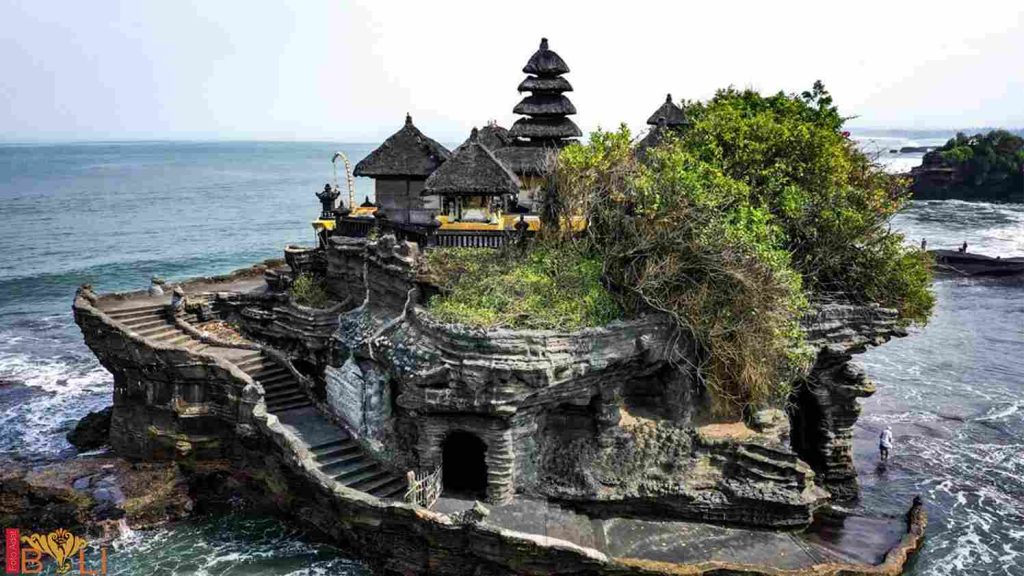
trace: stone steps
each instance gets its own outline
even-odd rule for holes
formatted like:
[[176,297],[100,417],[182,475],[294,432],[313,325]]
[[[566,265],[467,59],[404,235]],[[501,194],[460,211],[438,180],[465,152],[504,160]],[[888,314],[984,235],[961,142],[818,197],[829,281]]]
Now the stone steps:
[[346,487],[362,491],[380,498],[398,498],[403,496],[407,489],[405,478],[384,468],[363,450],[361,446],[344,431],[339,430],[339,437],[335,440],[310,447],[320,470]]
[[157,315],[166,310],[167,304],[158,304],[129,308],[113,309],[105,311],[106,315],[113,319],[121,321],[142,316],[153,315]]
[[376,488],[369,489],[369,492],[376,497],[384,499],[402,499],[408,489],[407,480],[399,475],[394,475],[392,480],[388,483]]
[[268,380],[283,375],[292,376],[288,370],[279,365],[278,365],[263,367],[256,370],[246,370],[245,372],[254,379],[261,381]]
[[343,469],[356,463],[364,460],[365,456],[356,444],[345,453],[331,457],[318,458],[318,463],[322,463],[320,469],[326,473],[332,473]]
[[[214,354],[226,359],[258,382],[264,388],[264,401],[268,412],[275,413],[311,407],[312,402],[293,373],[258,350],[239,353],[239,349],[212,347],[177,327],[167,311],[166,305],[158,304],[108,311],[108,315],[126,330],[165,345],[176,346],[192,352],[212,350]],[[337,436],[317,445],[309,447],[320,470],[342,485],[381,498],[402,499],[407,489],[406,478],[383,466],[343,429],[337,427]],[[182,316],[185,321],[195,322],[188,316]]]
[[379,464],[362,454],[360,459],[338,470],[332,471],[330,474],[333,479],[347,486],[360,481],[376,473],[379,468]]
[[287,372],[282,372],[282,373],[259,379],[265,390],[268,390],[272,388],[279,387],[282,383],[286,383],[292,380],[292,375]]
[[159,339],[169,334],[177,334],[182,332],[179,329],[171,324],[164,322],[162,325],[142,330],[132,330],[137,334],[144,337],[152,339]]
[[306,397],[305,392],[296,387],[282,389],[273,393],[269,393],[265,395],[266,402],[268,406],[273,405],[277,405],[289,403],[307,398]]
[[342,430],[339,430],[339,435],[337,439],[310,446],[308,449],[318,456],[324,454],[328,453],[348,443],[353,442],[350,436]]
[[161,315],[153,315],[151,316],[142,316],[121,322],[121,323],[135,331],[137,331],[168,324],[166,318]]
[[235,365],[247,373],[252,374],[268,368],[279,366],[276,362],[260,354],[260,355],[240,361],[232,361]]

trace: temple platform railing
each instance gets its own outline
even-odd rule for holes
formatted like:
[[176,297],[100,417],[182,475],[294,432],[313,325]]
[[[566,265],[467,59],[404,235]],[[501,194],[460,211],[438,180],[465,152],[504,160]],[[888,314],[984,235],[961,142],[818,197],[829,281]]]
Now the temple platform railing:
[[373,218],[363,218],[343,217],[338,219],[334,234],[349,237],[363,238],[368,236],[376,225],[377,221]]
[[[500,249],[507,245],[515,243],[519,233],[515,231],[505,230],[452,230],[430,225],[394,222],[384,219],[340,218],[333,234],[359,238],[366,238],[376,226],[381,234],[393,234],[397,240],[417,243],[422,250],[438,247],[451,248],[481,248]],[[525,238],[533,238],[535,231],[524,231]]]
[[442,469],[439,465],[433,472],[423,475],[418,474],[411,470],[407,472],[407,481],[408,487],[404,498],[406,502],[419,505],[429,509],[433,506],[442,493]]

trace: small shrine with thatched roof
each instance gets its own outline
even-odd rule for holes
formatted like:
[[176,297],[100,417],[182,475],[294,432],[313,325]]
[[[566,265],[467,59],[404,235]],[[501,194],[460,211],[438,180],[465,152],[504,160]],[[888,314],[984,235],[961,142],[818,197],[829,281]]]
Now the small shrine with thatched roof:
[[452,157],[427,179],[422,194],[440,196],[441,214],[438,218],[444,228],[447,224],[464,223],[501,224],[502,213],[519,191],[520,183],[515,174],[494,156],[493,152],[482,143],[478,130],[474,128],[469,139],[455,151]]
[[642,158],[646,156],[647,150],[660,144],[668,131],[680,133],[686,129],[690,123],[683,108],[673,102],[671,94],[667,94],[664,103],[647,119],[647,124],[652,126],[648,133],[636,146],[636,154]]
[[439,207],[436,203],[436,198],[421,195],[426,180],[441,165],[450,158],[451,154],[445,147],[425,135],[413,124],[411,116],[407,114],[403,127],[356,165],[354,175],[374,178],[376,204],[379,208],[378,215],[396,223],[432,224]]

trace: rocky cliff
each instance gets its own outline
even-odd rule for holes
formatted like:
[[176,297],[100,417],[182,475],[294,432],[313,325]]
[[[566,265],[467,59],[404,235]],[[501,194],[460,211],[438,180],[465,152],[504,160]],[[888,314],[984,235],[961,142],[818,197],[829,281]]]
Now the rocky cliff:
[[897,311],[880,307],[834,303],[824,303],[819,305],[803,319],[808,341],[818,352],[808,376],[797,382],[793,393],[791,414],[792,444],[797,453],[818,472],[820,480],[836,499],[856,498],[858,489],[852,451],[853,428],[861,411],[858,399],[872,395],[877,388],[861,367],[853,361],[853,355],[863,351],[869,346],[880,345],[895,336],[903,336],[907,333],[900,325]]
[[[173,460],[194,470],[225,461],[220,485],[258,486],[254,493],[288,516],[364,557],[382,573],[495,574],[780,574],[775,558],[765,557],[765,566],[715,560],[688,564],[632,556],[632,551],[610,553],[537,532],[525,533],[480,518],[441,514],[348,486],[324,462],[325,449],[351,455],[360,449],[340,430],[325,443],[305,424],[327,412],[341,420],[359,417],[362,426],[349,429],[376,435],[380,450],[428,471],[441,460],[447,438],[454,431],[475,434],[485,442],[488,499],[501,505],[515,494],[545,496],[602,514],[636,513],[765,526],[802,526],[825,498],[814,473],[787,444],[784,416],[761,412],[744,423],[708,424],[704,394],[687,372],[667,369],[663,350],[673,336],[656,316],[578,332],[485,332],[438,324],[414,306],[418,283],[412,249],[387,242],[343,245],[346,255],[328,255],[328,276],[343,282],[360,280],[361,305],[339,316],[338,329],[329,338],[331,354],[319,355],[327,328],[312,311],[298,323],[264,330],[265,336],[314,364],[326,356],[338,380],[319,411],[307,403],[290,417],[287,403],[279,416],[268,412],[270,390],[253,374],[275,374],[274,383],[288,376],[278,368],[268,368],[258,349],[231,347],[213,354],[205,337],[155,318],[146,304],[127,307],[82,291],[75,300],[75,315],[88,344],[116,378],[110,444],[121,454],[138,460]],[[887,311],[837,307],[815,314],[819,344],[849,353],[892,332]],[[906,535],[876,567],[808,556],[795,574],[895,574],[920,542],[924,516],[915,515]],[[272,311],[288,305],[271,298],[246,298],[217,294],[222,310]],[[848,402],[814,396],[806,405],[835,416],[851,410]],[[827,445],[801,444],[800,449],[842,461],[838,442]],[[828,390],[845,386],[819,370],[807,379]],[[4,493],[18,494],[19,478],[4,482]],[[831,417],[828,429],[841,428],[843,418]],[[359,467],[377,465],[358,455]]]

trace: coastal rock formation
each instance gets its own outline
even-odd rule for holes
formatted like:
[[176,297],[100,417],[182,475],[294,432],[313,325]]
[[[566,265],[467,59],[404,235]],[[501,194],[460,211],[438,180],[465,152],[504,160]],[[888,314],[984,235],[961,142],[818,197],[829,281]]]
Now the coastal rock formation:
[[76,424],[75,428],[67,434],[67,440],[80,451],[86,451],[99,448],[107,444],[109,440],[111,418],[113,411],[112,406],[96,412],[90,412]]
[[742,526],[806,526],[813,512],[829,495],[815,483],[815,474],[776,434],[755,432],[741,423],[702,426],[697,429],[629,417],[631,421],[592,442],[581,440],[568,445],[553,445],[545,454],[542,482],[538,483],[538,492],[547,497],[600,516],[611,515],[688,518]]
[[797,383],[792,397],[793,407],[791,413],[792,445],[799,455],[818,472],[820,480],[836,499],[856,498],[858,489],[852,451],[853,428],[861,411],[858,399],[872,395],[877,388],[860,366],[852,362],[854,354],[864,351],[867,346],[880,345],[895,336],[905,336],[906,332],[899,324],[898,311],[874,306],[829,303],[820,305],[803,319],[808,342],[819,351],[808,376]]
[[[337,326],[317,320],[317,312],[298,310],[254,280],[186,285],[207,315],[235,321],[242,332],[262,342],[223,343],[141,295],[100,297],[85,289],[76,296],[75,315],[88,343],[116,379],[110,443],[119,454],[145,461],[174,460],[199,491],[237,490],[359,554],[383,573],[494,574],[544,574],[777,573],[771,554],[755,565],[716,560],[687,564],[653,560],[651,550],[639,555],[532,530],[518,531],[515,518],[531,523],[531,505],[515,505],[520,498],[541,497],[590,514],[670,517],[766,527],[805,527],[827,497],[804,452],[844,464],[841,445],[844,416],[857,406],[840,393],[848,382],[822,367],[808,377],[831,394],[803,401],[827,415],[827,429],[839,442],[789,443],[784,415],[772,410],[751,415],[748,423],[710,423],[707,397],[692,374],[668,366],[666,349],[678,334],[657,314],[577,332],[478,330],[438,323],[417,304],[432,285],[419,271],[416,248],[385,236],[381,241],[334,241],[326,254],[328,286],[349,309],[337,316]],[[479,486],[491,512],[468,521],[403,502],[404,479],[390,470],[432,474],[447,481],[477,470],[482,472]],[[887,310],[833,305],[821,309],[809,323],[815,345],[850,352],[883,340],[897,330]],[[880,566],[849,565],[821,551],[810,554],[792,542],[775,543],[804,555],[801,574],[895,573],[920,542],[923,516],[919,516]]]
[[4,526],[18,526],[37,531],[83,527],[92,535],[117,536],[122,526],[143,529],[189,516],[193,506],[186,480],[174,464],[146,463],[131,464],[119,458],[73,459],[45,466],[29,468],[11,464],[0,467],[0,519]]
[[913,196],[918,199],[950,199],[1024,202],[1024,138],[1003,130],[995,130],[989,133],[970,136],[959,133],[942,146],[925,154],[920,165],[911,170]]

